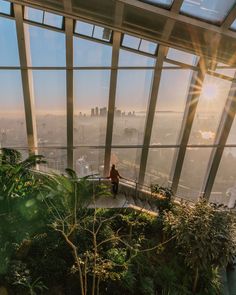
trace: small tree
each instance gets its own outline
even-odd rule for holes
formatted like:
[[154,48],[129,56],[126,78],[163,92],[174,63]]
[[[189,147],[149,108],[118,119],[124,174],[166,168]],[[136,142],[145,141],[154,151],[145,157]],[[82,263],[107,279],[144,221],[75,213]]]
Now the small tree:
[[169,234],[176,236],[176,246],[179,250],[181,255],[183,255],[185,263],[194,273],[193,286],[192,290],[194,295],[196,293],[198,282],[199,272],[206,272],[217,267],[225,267],[234,254],[235,248],[235,243],[234,239],[235,233],[235,217],[229,212],[217,210],[203,200],[196,203],[195,207],[187,204],[181,205],[171,212],[166,212],[164,218],[165,231]]

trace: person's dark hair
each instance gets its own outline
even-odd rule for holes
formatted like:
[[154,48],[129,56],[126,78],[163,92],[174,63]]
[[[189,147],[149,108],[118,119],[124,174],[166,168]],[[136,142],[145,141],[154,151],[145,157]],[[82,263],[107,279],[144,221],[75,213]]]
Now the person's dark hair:
[[112,167],[110,168],[115,169],[115,164],[112,164]]

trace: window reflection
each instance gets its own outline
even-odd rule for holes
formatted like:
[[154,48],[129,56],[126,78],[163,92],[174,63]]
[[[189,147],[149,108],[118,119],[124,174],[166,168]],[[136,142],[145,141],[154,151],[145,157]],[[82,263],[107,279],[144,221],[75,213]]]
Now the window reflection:
[[184,1],[181,8],[181,12],[188,15],[214,23],[221,23],[225,18],[235,3],[235,0],[230,0],[226,1],[218,0],[213,1],[207,0],[184,0]]

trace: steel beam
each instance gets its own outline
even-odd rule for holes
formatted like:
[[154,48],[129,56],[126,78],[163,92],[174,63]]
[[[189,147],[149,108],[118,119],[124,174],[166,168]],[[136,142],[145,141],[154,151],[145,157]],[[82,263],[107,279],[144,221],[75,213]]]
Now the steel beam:
[[142,150],[141,154],[140,167],[138,182],[141,185],[143,185],[145,174],[147,162],[149,148],[152,130],[153,123],[156,109],[156,105],[159,88],[161,77],[162,70],[164,59],[166,55],[167,49],[167,47],[161,46],[160,46],[158,50],[158,54],[153,75],[152,85],[150,95],[148,110],[146,116],[145,130]]
[[[117,85],[118,67],[119,56],[119,52],[121,40],[121,33],[116,31],[113,34],[112,60],[111,64],[112,68],[110,76],[109,98],[108,107],[107,121],[106,138],[105,147],[104,170],[104,176],[107,176],[109,172],[110,166],[111,151],[112,139],[114,119],[115,109],[116,89]],[[117,2],[116,4],[115,17],[115,24],[119,27],[122,23],[123,17],[123,13],[124,5],[121,3]]]
[[[222,156],[230,130],[233,123],[236,111],[236,81],[232,82],[228,97],[226,103],[216,135],[215,144],[217,144],[217,148],[213,149],[209,160],[207,172],[205,178],[205,182],[203,183],[202,192],[204,192],[204,197],[209,200],[212,189],[215,179],[217,172]],[[236,74],[234,78],[236,79]]]
[[67,68],[66,73],[66,78],[67,88],[66,86],[67,94],[67,163],[68,167],[73,169],[73,127],[74,111],[73,90],[73,20],[69,18],[65,18],[65,22],[66,44],[66,64]]
[[207,67],[206,63],[204,59],[200,59],[198,63],[199,69],[198,71],[192,73],[192,78],[190,84],[186,105],[184,116],[181,128],[179,139],[180,146],[178,150],[175,154],[172,167],[172,189],[175,195],[176,194],[179,181],[180,177],[185,156],[187,145],[189,138],[193,122],[195,115],[202,86],[205,75],[207,71]]
[[226,30],[229,29],[229,28],[233,22],[236,18],[236,6],[234,6],[234,7],[229,13],[225,19],[221,26],[221,28]]
[[[111,152],[112,135],[113,131],[114,115],[115,110],[115,106],[116,90],[117,82],[118,70],[116,69],[112,69],[114,70],[111,70],[109,94],[108,112],[107,121],[106,139],[106,143],[104,165],[104,173],[105,177],[107,175],[109,171]],[[114,32],[113,37],[112,61],[112,67],[117,67],[118,65],[119,51],[121,39],[121,33],[117,32]]]
[[15,3],[13,6],[16,24],[17,39],[18,45],[19,55],[21,70],[22,85],[23,91],[24,101],[25,115],[27,135],[28,145],[30,155],[31,154],[35,154],[37,149],[37,132],[36,127],[35,108],[34,97],[33,80],[32,71],[24,68],[27,68],[30,63],[30,43],[29,36],[27,30],[24,30],[23,17],[23,7]]

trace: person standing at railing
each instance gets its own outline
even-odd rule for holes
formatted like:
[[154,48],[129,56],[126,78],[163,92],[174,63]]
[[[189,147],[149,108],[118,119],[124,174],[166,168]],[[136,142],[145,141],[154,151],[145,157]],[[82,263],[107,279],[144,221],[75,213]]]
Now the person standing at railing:
[[120,179],[124,178],[122,177],[121,177],[117,169],[115,169],[115,165],[113,164],[110,171],[110,175],[109,175],[108,179],[111,179],[112,189],[113,194],[116,195],[117,195],[118,192],[119,180]]

